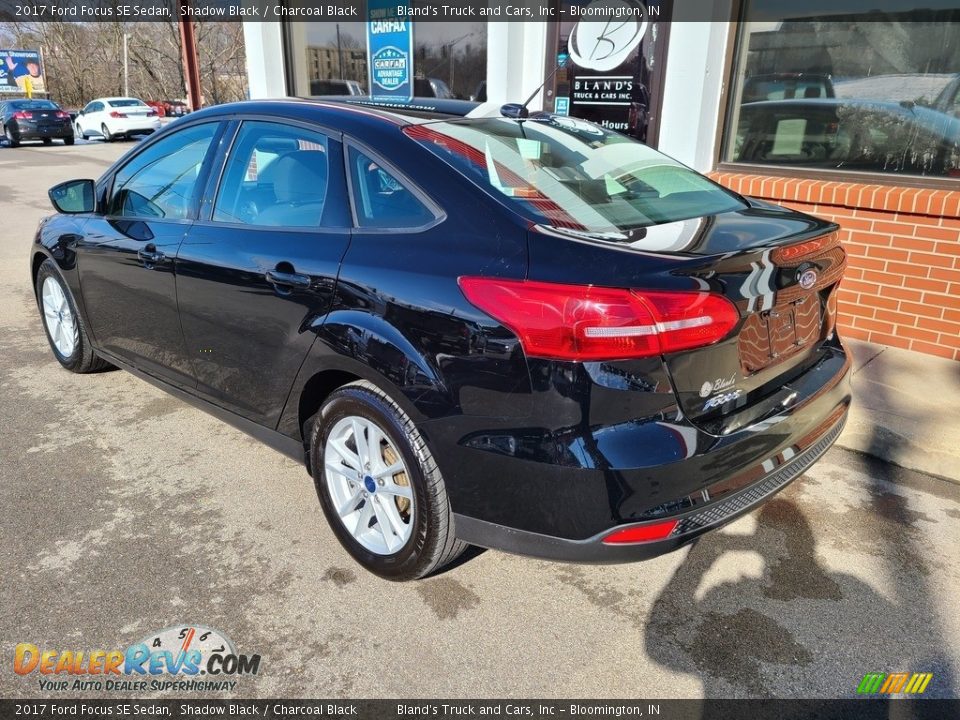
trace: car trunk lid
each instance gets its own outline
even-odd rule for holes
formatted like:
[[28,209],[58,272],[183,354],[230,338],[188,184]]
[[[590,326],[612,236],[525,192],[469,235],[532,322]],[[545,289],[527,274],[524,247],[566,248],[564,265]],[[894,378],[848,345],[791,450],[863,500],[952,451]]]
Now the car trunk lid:
[[[735,304],[742,320],[725,339],[714,344],[663,356],[680,407],[689,420],[708,432],[723,434],[761,419],[797,399],[789,384],[834,351],[830,348],[836,316],[836,289],[847,262],[836,225],[800,213],[752,200],[747,209],[648,228],[627,238],[577,238],[583,242],[554,244],[548,256],[545,235],[531,232],[531,277],[542,280],[590,282],[597,285],[638,289],[677,290],[701,289],[720,294]],[[569,231],[549,230],[558,235],[575,236]]]

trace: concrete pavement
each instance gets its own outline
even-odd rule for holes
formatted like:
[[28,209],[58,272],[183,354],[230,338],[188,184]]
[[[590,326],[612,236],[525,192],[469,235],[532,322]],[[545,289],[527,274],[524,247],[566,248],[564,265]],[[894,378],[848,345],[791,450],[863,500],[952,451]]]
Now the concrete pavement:
[[61,370],[49,352],[27,277],[27,252],[38,218],[49,210],[45,189],[63,179],[98,176],[129,144],[87,146],[0,148],[0,479],[4,511],[0,518],[0,697],[45,696],[35,676],[16,676],[11,661],[15,643],[30,642],[57,650],[122,648],[154,631],[183,623],[204,623],[231,637],[240,652],[262,654],[261,674],[239,679],[235,697],[754,697],[852,697],[864,672],[933,671],[927,697],[956,697],[960,691],[960,487],[837,448],[768,505],[682,551],[642,564],[603,567],[553,564],[494,552],[473,553],[452,570],[423,582],[400,585],[383,582],[356,567],[329,531],[305,469],[214,419],[121,371],[79,376]]
[[855,401],[845,429],[838,442],[841,447],[865,453],[900,466],[960,483],[960,363],[923,354],[859,341],[847,341],[846,345],[854,354],[853,388]]

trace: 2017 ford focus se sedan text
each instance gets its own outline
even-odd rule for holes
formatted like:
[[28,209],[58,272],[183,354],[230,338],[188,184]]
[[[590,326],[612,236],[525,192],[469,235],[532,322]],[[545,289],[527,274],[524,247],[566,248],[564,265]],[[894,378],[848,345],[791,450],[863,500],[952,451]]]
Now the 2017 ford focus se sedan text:
[[32,248],[30,270],[51,349],[64,368],[85,373],[113,363],[161,386],[307,463],[328,521],[345,549],[369,570],[395,580],[423,577],[454,559],[469,543],[563,561],[614,562],[647,558],[677,547],[749,510],[796,478],[832,445],[847,418],[850,362],[835,332],[836,289],[846,264],[836,226],[796,212],[740,197],[640,143],[581,120],[542,113],[527,118],[443,116],[420,107],[390,110],[346,104],[284,100],[225,105],[193,113],[134,148],[98,180],[67,181],[49,193],[59,213],[42,221]]

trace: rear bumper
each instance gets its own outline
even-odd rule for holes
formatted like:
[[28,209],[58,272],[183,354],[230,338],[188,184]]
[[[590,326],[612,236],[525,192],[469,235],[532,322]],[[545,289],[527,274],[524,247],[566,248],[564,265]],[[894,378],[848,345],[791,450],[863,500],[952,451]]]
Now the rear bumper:
[[[690,423],[675,406],[663,406],[657,414],[644,418],[604,418],[615,410],[616,393],[602,396],[596,385],[579,405],[587,419],[573,426],[549,418],[559,414],[560,407],[546,404],[524,423],[526,428],[476,432],[478,421],[492,426],[496,418],[462,420],[472,431],[464,433],[457,418],[429,421],[421,425],[445,477],[454,513],[457,537],[471,544],[552,559],[588,562],[620,562],[644,559],[668,552],[756,507],[798,477],[834,443],[844,424],[851,399],[849,379],[850,359],[838,344],[825,353],[823,361],[785,388],[801,398],[793,404],[728,434],[715,436]],[[625,545],[607,545],[601,541],[615,530],[677,519],[675,531],[663,540]],[[651,401],[665,395],[648,391]]]
[[798,478],[832,446],[844,427],[846,416],[845,411],[841,418],[809,447],[760,480],[721,500],[683,514],[661,518],[677,521],[677,525],[665,540],[622,544],[606,544],[602,541],[613,531],[648,525],[652,523],[629,523],[606,530],[584,540],[574,540],[515,529],[456,514],[454,520],[458,538],[470,544],[531,556],[554,560],[588,563],[618,563],[644,560],[678,549],[706,532],[720,527],[753,510]]
[[161,123],[157,118],[150,120],[131,120],[111,122],[107,127],[113,135],[121,135],[144,134],[155,132],[160,129]]
[[49,138],[53,138],[72,137],[74,133],[69,121],[64,120],[62,124],[45,126],[40,126],[36,124],[19,124],[10,126],[11,132],[18,140],[31,140]]

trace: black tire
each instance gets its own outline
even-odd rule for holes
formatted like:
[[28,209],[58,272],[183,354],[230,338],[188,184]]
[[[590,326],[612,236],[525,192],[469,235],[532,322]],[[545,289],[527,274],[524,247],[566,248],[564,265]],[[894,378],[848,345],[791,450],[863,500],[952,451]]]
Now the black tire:
[[87,139],[87,135],[82,129],[79,123],[76,123],[75,128],[75,135],[85,140]]
[[[110,365],[96,354],[91,344],[84,319],[77,309],[75,301],[66,283],[60,274],[54,261],[47,258],[40,267],[36,279],[35,291],[44,329],[53,354],[59,363],[66,369],[76,373],[87,373],[101,371]],[[69,356],[63,355],[57,348],[52,337],[43,308],[42,289],[47,278],[52,278],[59,284],[77,324],[77,329],[75,347]]]
[[109,143],[114,141],[115,137],[110,131],[105,124],[101,124],[101,131],[104,141]]
[[9,126],[6,126],[4,129],[5,136],[9,147],[14,148],[18,147],[20,144],[20,139],[15,137]]
[[74,136],[66,136],[62,138],[65,145],[71,146],[70,145],[75,145],[75,140]]
[[[340,542],[356,561],[373,573],[392,581],[405,581],[423,578],[455,560],[469,546],[455,538],[452,513],[442,476],[427,445],[409,416],[388,396],[376,386],[366,381],[358,381],[342,387],[331,394],[317,414],[307,422],[311,466],[319,499],[328,522]],[[343,524],[335,509],[325,480],[323,454],[327,438],[337,421],[347,416],[360,416],[375,423],[404,458],[414,495],[415,509],[413,516],[414,527],[406,544],[392,555],[374,554],[358,542]]]

